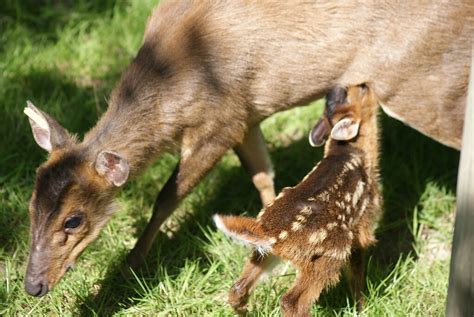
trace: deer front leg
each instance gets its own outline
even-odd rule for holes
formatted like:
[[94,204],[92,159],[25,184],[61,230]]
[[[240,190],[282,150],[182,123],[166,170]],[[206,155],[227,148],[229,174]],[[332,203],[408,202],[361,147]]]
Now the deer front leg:
[[262,274],[272,269],[274,265],[278,262],[278,258],[272,254],[262,255],[258,252],[254,251],[244,267],[244,270],[238,280],[233,284],[229,293],[228,301],[237,313],[246,313],[246,307],[249,295],[254,288],[258,280]]
[[271,160],[261,131],[259,125],[256,125],[248,130],[243,142],[235,147],[234,150],[239,158],[243,167],[252,178],[253,183],[259,192],[262,203],[264,206],[269,204],[275,198],[275,194],[273,181],[274,173],[272,167]]
[[135,246],[127,258],[127,263],[133,270],[139,267],[148,253],[160,227],[163,223],[176,208],[182,199],[186,197],[190,192],[206,174],[218,161],[232,145],[225,146],[225,142],[218,143],[196,144],[185,148],[178,164],[173,173],[170,177],[157,197],[153,209],[153,214],[143,233],[138,240]]

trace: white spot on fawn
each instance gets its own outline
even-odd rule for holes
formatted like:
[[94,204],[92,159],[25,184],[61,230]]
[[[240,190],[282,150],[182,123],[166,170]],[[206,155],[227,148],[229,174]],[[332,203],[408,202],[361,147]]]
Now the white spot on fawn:
[[350,202],[351,200],[351,195],[349,192],[345,194],[345,198],[344,198],[346,202]]
[[359,180],[356,186],[356,187],[352,200],[352,205],[355,207],[357,204],[364,191],[364,188],[365,184],[363,181]]
[[304,207],[303,209],[301,209],[300,213],[306,215],[310,215],[312,213],[312,209],[308,206]]
[[342,260],[346,259],[349,256],[351,248],[350,245],[348,245],[342,249],[334,249],[326,251],[325,254],[327,256]]
[[368,205],[368,198],[365,198],[362,203],[361,208],[359,212],[360,215],[362,215],[366,209]]
[[292,231],[296,231],[295,232],[300,230],[303,226],[300,222],[296,221],[292,223]]
[[280,232],[279,237],[280,240],[285,240],[288,236],[288,232],[284,230]]
[[316,255],[322,255],[324,253],[325,249],[323,247],[319,246],[315,248],[312,251],[313,254]]
[[350,205],[347,205],[345,209],[346,213],[349,214],[351,213],[351,209]]
[[338,225],[337,222],[333,222],[328,224],[326,225],[328,226],[326,226],[328,230],[332,230],[333,229]]
[[310,235],[308,240],[310,244],[317,244],[322,242],[326,239],[327,235],[327,231],[325,229],[321,228],[314,232]]
[[327,202],[329,201],[329,195],[327,191],[322,191],[324,192],[321,192],[318,196],[322,201]]
[[296,218],[297,221],[303,224],[305,223],[307,219],[302,215],[297,215]]
[[352,158],[352,163],[356,165],[357,166],[362,164],[362,161],[360,156],[353,154],[351,154]]
[[350,240],[353,240],[354,236],[352,231],[348,231],[347,233]]

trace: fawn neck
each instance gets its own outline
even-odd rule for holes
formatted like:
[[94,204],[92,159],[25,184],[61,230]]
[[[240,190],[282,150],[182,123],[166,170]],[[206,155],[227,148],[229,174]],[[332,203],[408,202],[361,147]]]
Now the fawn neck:
[[362,157],[368,173],[369,177],[378,177],[379,169],[378,160],[379,146],[378,142],[379,135],[377,113],[377,109],[374,109],[372,113],[361,120],[358,136],[354,139],[350,141],[339,141],[329,138],[325,148],[325,156],[345,154],[352,152],[355,150],[359,150],[363,153]]

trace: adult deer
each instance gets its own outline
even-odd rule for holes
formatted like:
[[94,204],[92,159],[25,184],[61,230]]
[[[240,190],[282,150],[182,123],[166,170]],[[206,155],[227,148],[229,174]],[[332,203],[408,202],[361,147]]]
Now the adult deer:
[[29,294],[41,296],[54,286],[87,245],[95,238],[112,214],[111,206],[116,192],[131,176],[136,175],[164,151],[179,152],[179,163],[157,198],[151,219],[128,258],[131,267],[137,267],[147,254],[161,225],[182,200],[229,149],[233,148],[259,191],[264,205],[274,198],[272,166],[258,124],[273,113],[317,100],[336,85],[369,84],[388,113],[444,144],[459,149],[463,122],[474,22],[474,6],[471,0],[438,3],[417,1],[400,4],[391,1],[363,4],[357,2],[321,3],[310,1],[267,1],[205,0],[199,1],[171,0],[158,5],[148,22],[142,46],[112,93],[108,110],[80,143],[51,117],[31,105],[24,110],[29,117],[35,139],[40,146],[49,152],[48,160],[39,168],[35,187],[29,207],[31,222],[31,249],[25,285]]

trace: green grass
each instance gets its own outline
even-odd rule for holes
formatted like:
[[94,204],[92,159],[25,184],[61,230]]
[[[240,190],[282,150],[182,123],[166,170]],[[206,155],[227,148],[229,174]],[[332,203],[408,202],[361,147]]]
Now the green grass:
[[[28,123],[22,111],[27,99],[53,115],[65,126],[81,135],[91,127],[106,107],[105,99],[140,44],[145,21],[155,1],[18,1],[3,3],[0,21],[0,315],[105,315],[156,314],[164,316],[230,316],[234,314],[225,301],[228,288],[238,276],[249,250],[233,243],[216,230],[211,221],[214,212],[256,214],[260,206],[257,193],[234,154],[229,153],[180,207],[162,229],[143,270],[137,273],[136,279],[123,280],[118,270],[127,252],[133,245],[149,217],[154,198],[173,168],[177,158],[166,155],[147,170],[143,175],[126,186],[119,196],[122,207],[95,242],[82,255],[76,266],[49,295],[39,299],[28,296],[22,288],[28,252],[28,225],[27,204],[32,188],[36,168],[47,156],[34,143]],[[447,287],[457,168],[459,155],[395,121],[383,116],[383,152],[381,158],[385,212],[377,234],[379,242],[370,252],[367,276],[367,302],[362,316],[443,316]],[[275,166],[277,189],[297,183],[322,156],[322,151],[308,147],[306,135],[323,108],[321,102],[276,115],[264,121],[263,128]],[[279,300],[294,279],[295,273],[291,267],[284,265],[257,288],[250,301],[251,316],[279,316]],[[356,315],[345,280],[324,294],[313,309],[315,315]]]

